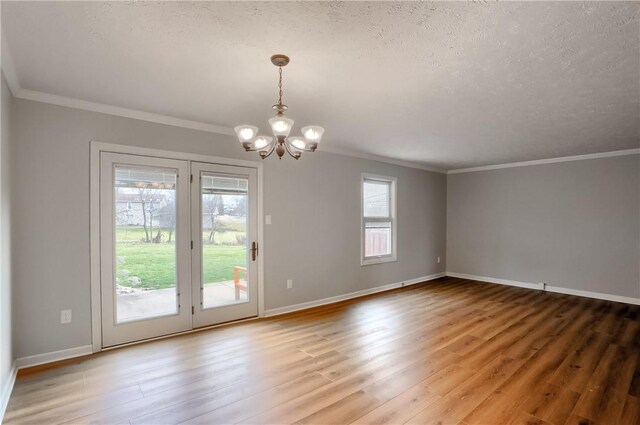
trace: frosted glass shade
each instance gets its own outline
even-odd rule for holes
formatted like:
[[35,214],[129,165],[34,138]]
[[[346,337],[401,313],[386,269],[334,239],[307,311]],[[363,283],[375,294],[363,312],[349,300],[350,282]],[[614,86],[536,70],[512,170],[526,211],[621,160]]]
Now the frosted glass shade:
[[306,149],[306,143],[303,137],[290,137],[287,139],[292,146],[297,149],[303,150]]
[[294,120],[287,118],[283,116],[277,116],[268,120],[271,126],[274,136],[283,136],[287,137],[289,134],[294,123]]
[[259,136],[254,139],[253,143],[254,149],[260,150],[268,146],[272,143],[273,139],[273,137],[269,136]]
[[241,125],[235,127],[234,130],[240,142],[242,143],[250,141],[255,137],[258,131],[257,127],[249,125]]
[[324,131],[323,127],[317,126],[307,126],[302,128],[302,133],[307,142],[313,142],[317,144],[321,141]]

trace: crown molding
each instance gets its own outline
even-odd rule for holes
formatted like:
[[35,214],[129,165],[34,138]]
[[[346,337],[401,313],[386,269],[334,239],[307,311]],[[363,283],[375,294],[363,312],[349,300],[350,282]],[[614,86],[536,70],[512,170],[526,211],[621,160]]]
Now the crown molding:
[[[177,118],[169,116],[147,112],[74,98],[21,88],[15,78],[11,86],[6,70],[5,77],[14,97],[22,99],[77,109],[90,111],[140,120],[220,134],[235,136],[235,132],[230,128],[214,124]],[[363,153],[357,153],[327,146],[323,146],[321,152],[329,153],[386,163],[445,174],[445,170],[427,166],[422,164]]]
[[373,154],[361,153],[323,145],[320,152],[330,153],[345,156],[381,162],[405,167],[419,169],[432,172],[446,174],[446,170],[414,162],[402,160],[398,160]]
[[[2,60],[1,65],[5,78],[13,96],[17,98],[94,112],[168,125],[214,133],[234,136],[235,132],[231,128],[214,124],[190,120],[111,105],[21,88],[13,64],[10,53],[2,36]],[[591,154],[579,155],[492,165],[450,170],[443,169],[409,161],[399,160],[372,154],[351,151],[324,145],[321,152],[381,162],[405,167],[446,174],[454,174],[537,165],[629,155],[640,154],[640,148]]]
[[483,171],[507,168],[522,167],[527,166],[566,162],[601,158],[621,156],[640,154],[640,148],[631,149],[614,151],[591,154],[578,155],[537,160],[500,164],[467,168],[451,170],[447,171],[447,174],[453,174]]
[[15,97],[23,99],[73,108],[129,118],[180,127],[198,130],[225,135],[235,135],[234,131],[230,128],[209,123],[183,119],[170,116],[115,106],[107,104],[95,102],[26,89],[21,89]]
[[[234,130],[228,127],[204,122],[183,119],[165,115],[153,113],[91,101],[22,88],[17,77],[10,49],[9,50],[3,31],[0,35],[2,52],[0,64],[13,97],[28,100],[83,110],[174,126],[219,134],[236,136]],[[352,152],[324,145],[320,151],[329,153],[386,163],[440,173],[446,173],[445,170],[409,161],[399,160],[371,154]]]
[[[13,96],[17,98],[84,110],[163,124],[209,132],[219,134],[235,136],[234,129],[214,124],[177,118],[169,116],[120,107],[42,92],[26,89],[21,89]],[[323,146],[320,152],[324,152],[393,164],[411,168],[415,168],[440,173],[446,173],[443,170],[415,163],[367,154],[350,152],[330,147]]]
[[[205,122],[183,119],[175,117],[90,101],[22,88],[19,82],[10,50],[7,44],[4,32],[0,30],[1,52],[0,65],[12,95],[17,98],[112,115],[213,133],[225,135],[236,135],[232,128]],[[451,170],[447,170],[419,163],[364,153],[351,151],[324,145],[320,151],[339,155],[369,160],[438,173],[453,174],[517,167],[609,157],[638,154],[640,153],[640,148],[600,153],[500,164]]]

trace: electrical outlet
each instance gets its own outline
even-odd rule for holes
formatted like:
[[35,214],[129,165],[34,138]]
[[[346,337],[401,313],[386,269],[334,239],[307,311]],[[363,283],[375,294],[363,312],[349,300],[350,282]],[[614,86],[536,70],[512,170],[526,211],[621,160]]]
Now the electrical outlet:
[[61,312],[61,316],[60,323],[63,324],[71,323],[72,319],[72,310],[62,310]]
[[292,289],[293,285],[292,281],[293,280],[289,279],[287,281],[287,289]]
[[438,255],[437,259],[437,263],[440,263],[441,261],[441,259]]
[[266,215],[265,217],[265,221],[266,225],[271,225],[272,223],[272,219],[271,215]]

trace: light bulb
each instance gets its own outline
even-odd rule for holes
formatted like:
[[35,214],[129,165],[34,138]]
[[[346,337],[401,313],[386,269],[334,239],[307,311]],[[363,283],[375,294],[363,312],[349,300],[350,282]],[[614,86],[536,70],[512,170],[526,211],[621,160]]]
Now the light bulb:
[[252,129],[248,128],[243,128],[240,132],[241,136],[244,140],[248,140],[252,138],[254,133]]
[[238,138],[241,143],[249,141],[255,136],[258,130],[257,127],[248,125],[242,125],[234,128]]
[[289,128],[286,122],[281,120],[277,121],[273,124],[273,126],[274,130],[278,132],[282,132],[287,130]]
[[257,149],[261,149],[269,145],[271,142],[273,138],[272,137],[262,136],[258,136],[254,141],[254,148]]
[[322,127],[318,126],[307,126],[302,128],[302,132],[305,138],[309,141],[319,143],[323,135],[324,130]]
[[289,137],[288,140],[292,146],[298,149],[304,150],[306,147],[306,143],[304,139],[300,137]]
[[270,119],[269,123],[271,126],[274,136],[283,136],[287,137],[289,134],[294,123],[292,119],[287,118],[283,116],[277,116]]

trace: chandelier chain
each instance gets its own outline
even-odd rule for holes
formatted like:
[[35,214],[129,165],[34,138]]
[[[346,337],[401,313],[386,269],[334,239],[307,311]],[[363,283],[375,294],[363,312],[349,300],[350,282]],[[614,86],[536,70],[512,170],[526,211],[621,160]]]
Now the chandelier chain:
[[282,98],[283,94],[282,83],[282,67],[279,67],[279,84],[278,82],[279,94],[278,105],[282,106]]

